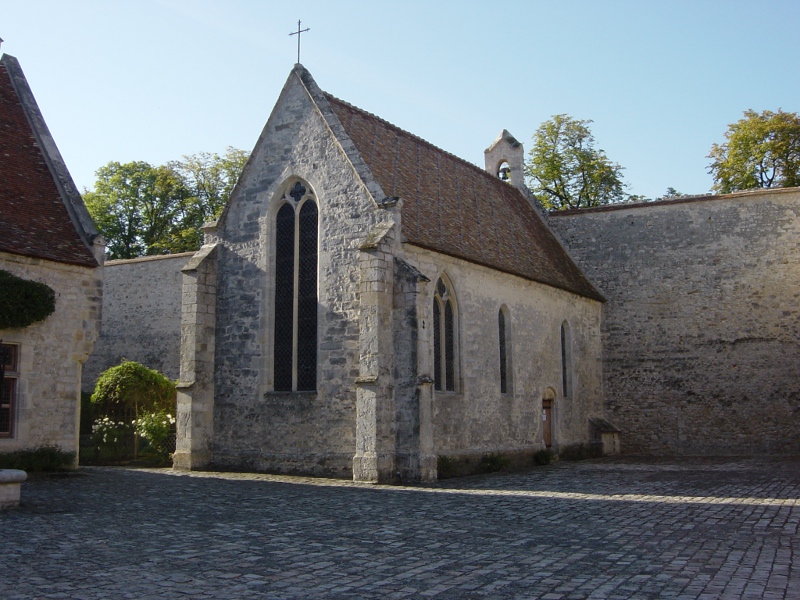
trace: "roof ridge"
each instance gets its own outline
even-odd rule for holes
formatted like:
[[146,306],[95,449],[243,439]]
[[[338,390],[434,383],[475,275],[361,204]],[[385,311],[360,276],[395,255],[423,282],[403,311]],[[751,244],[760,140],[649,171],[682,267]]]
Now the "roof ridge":
[[515,187],[499,179],[477,165],[436,145],[421,137],[406,130],[371,112],[354,105],[323,90],[323,94],[329,101],[332,100],[379,121],[392,129],[404,134],[413,139],[438,152],[450,157],[481,174],[494,182],[495,181],[508,186],[518,191]]

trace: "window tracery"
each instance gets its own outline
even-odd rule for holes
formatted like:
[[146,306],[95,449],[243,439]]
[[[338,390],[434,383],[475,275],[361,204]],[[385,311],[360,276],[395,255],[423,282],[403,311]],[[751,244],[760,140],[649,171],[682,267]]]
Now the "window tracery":
[[317,353],[317,303],[318,209],[313,195],[303,183],[296,181],[293,186],[287,188],[276,215],[275,226],[275,274],[273,364],[274,391],[312,391],[316,389]]
[[457,375],[456,346],[456,337],[457,327],[454,297],[449,285],[441,277],[437,282],[433,302],[434,354],[434,386],[436,391],[455,391]]

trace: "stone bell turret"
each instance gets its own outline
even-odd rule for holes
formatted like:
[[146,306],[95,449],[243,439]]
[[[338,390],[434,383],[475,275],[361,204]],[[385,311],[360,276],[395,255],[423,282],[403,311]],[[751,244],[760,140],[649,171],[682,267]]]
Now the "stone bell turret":
[[495,141],[484,151],[485,157],[485,168],[490,174],[510,183],[519,188],[524,188],[523,164],[524,158],[523,145],[512,136],[505,128]]

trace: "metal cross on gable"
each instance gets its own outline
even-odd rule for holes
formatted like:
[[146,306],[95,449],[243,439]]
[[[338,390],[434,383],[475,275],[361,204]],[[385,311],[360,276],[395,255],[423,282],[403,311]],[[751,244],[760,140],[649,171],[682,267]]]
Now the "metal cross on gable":
[[300,28],[301,24],[301,20],[298,20],[298,30],[289,34],[291,36],[297,35],[298,48],[297,55],[297,63],[300,64],[300,33],[306,32],[310,30],[310,28],[302,29]]

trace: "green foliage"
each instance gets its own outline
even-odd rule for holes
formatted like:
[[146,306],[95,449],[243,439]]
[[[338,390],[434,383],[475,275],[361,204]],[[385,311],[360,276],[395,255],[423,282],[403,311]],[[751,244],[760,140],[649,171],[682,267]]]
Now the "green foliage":
[[713,190],[719,193],[727,193],[740,190],[777,187],[791,187],[800,185],[800,116],[796,113],[764,111],[760,114],[751,109],[744,111],[744,118],[730,125],[725,135],[726,140],[722,145],[713,144],[708,158],[713,159],[708,168],[714,179]]
[[96,419],[92,427],[92,435],[94,444],[102,455],[120,457],[124,455],[131,444],[135,420],[132,424],[122,420],[115,420],[107,416]]
[[534,141],[525,169],[529,186],[546,208],[560,210],[595,206],[625,201],[622,167],[608,159],[603,150],[594,148],[594,138],[588,126],[592,120],[579,120],[563,114],[554,116],[539,127],[533,137]]
[[534,464],[541,466],[547,465],[551,463],[555,455],[549,450],[541,450],[536,452],[533,456]]
[[17,451],[10,453],[0,453],[0,469],[19,469],[28,472],[57,472],[69,470],[73,468],[75,457],[75,452],[66,452],[55,446],[42,446],[34,449]]
[[171,414],[163,410],[153,412],[149,412],[142,415],[134,422],[135,431],[137,435],[146,440],[154,453],[164,461],[168,458],[170,448],[168,444],[169,439],[173,432],[176,421],[175,417]]
[[165,411],[174,414],[176,405],[176,388],[174,383],[160,373],[133,361],[123,360],[121,364],[110,368],[101,374],[97,382],[91,401],[97,414],[113,415],[124,414],[132,414],[137,418],[145,412]]
[[126,163],[110,162],[98,170],[94,190],[84,192],[84,201],[98,229],[106,240],[108,254],[111,259],[134,258],[139,256],[176,253],[197,250],[202,242],[201,227],[205,222],[218,216],[226,203],[248,157],[246,152],[229,147],[224,155],[201,153],[159,166],[140,161]]
[[224,155],[206,153],[184,156],[182,161],[171,162],[167,165],[180,177],[184,184],[191,192],[191,198],[181,226],[185,244],[193,246],[189,249],[198,249],[202,243],[202,234],[201,227],[207,222],[219,217],[230,196],[249,157],[247,152],[228,146]]
[[6,271],[0,270],[0,329],[22,328],[43,320],[55,311],[55,291],[45,284],[20,278]]
[[480,467],[481,472],[488,473],[498,472],[507,468],[510,464],[510,460],[506,457],[500,454],[492,453],[481,456]]
[[452,458],[440,454],[437,458],[437,475],[438,479],[446,479],[455,477],[459,475],[459,471],[458,466]]
[[684,194],[678,191],[673,187],[669,186],[666,190],[663,196],[660,197],[655,200],[665,200],[674,198],[678,198],[687,196],[687,194]]
[[149,450],[151,463],[161,465],[167,463],[171,449],[171,439],[174,432],[176,405],[176,384],[158,372],[132,361],[123,360],[121,364],[110,368],[100,375],[90,400],[92,417],[92,447],[82,454],[82,460],[100,464],[116,463],[133,458],[138,458],[140,437],[147,443],[141,454]]

